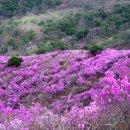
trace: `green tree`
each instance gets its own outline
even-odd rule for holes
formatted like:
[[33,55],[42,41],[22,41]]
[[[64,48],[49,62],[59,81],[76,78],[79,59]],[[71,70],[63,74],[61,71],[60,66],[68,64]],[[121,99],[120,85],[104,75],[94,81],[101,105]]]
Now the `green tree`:
[[1,5],[1,11],[2,15],[6,17],[10,17],[14,15],[15,11],[16,13],[18,9],[18,4],[19,0],[4,0]]
[[78,31],[76,34],[75,34],[78,39],[79,40],[85,37],[89,32],[89,30],[85,29],[83,30]]
[[62,3],[63,0],[44,0],[42,1],[50,7],[53,7],[58,5]]

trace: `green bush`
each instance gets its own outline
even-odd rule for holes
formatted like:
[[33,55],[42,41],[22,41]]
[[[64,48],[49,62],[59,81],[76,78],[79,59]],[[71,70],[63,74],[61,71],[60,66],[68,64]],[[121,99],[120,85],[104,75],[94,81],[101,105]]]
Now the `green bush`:
[[93,45],[89,46],[85,46],[84,49],[88,50],[92,53],[90,54],[96,55],[96,54],[101,52],[103,50],[103,46],[101,45]]
[[51,22],[46,25],[45,32],[53,31],[60,30],[62,32],[66,33],[68,35],[73,35],[75,32],[75,24],[71,18],[66,18],[68,17],[64,18],[63,19],[56,22]]
[[12,38],[7,41],[7,45],[13,47],[14,49],[15,45],[15,40]]
[[54,50],[66,50],[67,48],[66,44],[62,41],[54,41],[56,42],[52,42],[52,44],[54,48]]
[[58,23],[56,22],[52,22],[48,23],[45,27],[45,33],[52,31],[58,30]]
[[18,30],[14,30],[13,35],[15,37],[19,37],[21,34],[22,33]]
[[123,17],[120,16],[120,14],[115,14],[117,15],[112,15],[111,17],[111,21],[114,22],[118,29],[124,22]]
[[66,50],[67,49],[67,45],[62,41],[49,41],[45,43],[43,42],[42,44],[42,42],[38,44],[38,49],[36,50],[36,54],[44,54],[44,53],[58,50]]
[[15,66],[15,67],[19,67],[21,64],[22,61],[23,63],[23,59],[21,59],[23,58],[13,57],[9,59],[8,62],[8,67]]
[[47,52],[49,52],[55,49],[54,48],[53,46],[52,46],[50,41],[46,42],[41,42],[37,43],[38,50],[37,48],[36,52],[35,50],[36,54],[43,54]]
[[49,7],[53,7],[61,4],[63,0],[43,0],[43,2],[47,4]]
[[85,29],[80,31],[79,31],[75,34],[78,40],[79,40],[85,37],[89,32],[89,30]]
[[84,17],[85,17],[86,21],[92,21],[94,19],[95,13],[93,12],[87,12]]
[[44,48],[39,48],[34,52],[37,54],[45,54],[47,52],[46,48],[42,47]]
[[103,7],[101,8],[99,8],[98,11],[98,16],[103,18],[104,20],[107,16],[105,12]]
[[11,0],[3,0],[5,1],[1,2],[1,15],[8,17],[10,17],[14,15],[15,11],[17,11],[18,7],[17,4],[18,6],[18,1],[14,0],[10,1]]
[[41,21],[37,24],[40,26],[44,26],[45,25],[44,21]]
[[13,50],[17,50],[19,47],[24,45],[25,44],[23,40],[25,39],[20,39],[12,38],[8,40],[10,41],[7,42],[7,46],[10,46]]
[[36,34],[34,30],[29,30],[27,33],[27,39],[30,41],[34,40],[36,38]]
[[130,4],[125,4],[127,5],[123,4],[121,5],[119,4],[118,4],[114,6],[114,11],[112,11],[116,14],[120,14],[122,17],[126,17],[126,19],[128,15],[129,17],[130,9]]
[[94,18],[93,21],[93,25],[96,27],[100,27],[102,24],[102,20],[99,18]]
[[71,35],[74,34],[75,30],[75,25],[72,19],[70,18],[65,18],[63,19],[58,22],[58,29],[60,29],[63,33],[64,31],[67,35]]

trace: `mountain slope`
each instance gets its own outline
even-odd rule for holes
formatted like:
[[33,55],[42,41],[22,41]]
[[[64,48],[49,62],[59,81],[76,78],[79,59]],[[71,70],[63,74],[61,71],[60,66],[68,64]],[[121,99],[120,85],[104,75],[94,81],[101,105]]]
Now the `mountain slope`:
[[129,31],[128,31],[130,27],[129,23],[130,19],[130,6],[129,1],[118,1],[114,0],[110,1],[85,1],[85,0],[78,2],[70,0],[72,1],[65,1],[60,5],[55,8],[48,8],[43,14],[28,13],[28,15],[21,17],[13,17],[9,19],[2,20],[0,24],[0,53],[6,55],[28,55],[36,53],[44,53],[57,50],[74,49],[85,49],[89,46],[93,46],[94,44],[101,45],[105,48],[110,48],[123,49],[129,48]]
[[[122,124],[120,120],[126,123],[125,125],[129,124],[129,101],[130,88],[129,83],[130,75],[129,77],[130,65],[130,50],[124,50],[120,51],[116,50],[108,49],[99,54],[94,56],[87,51],[78,50],[71,51],[58,51],[46,54],[23,57],[23,61],[20,67],[8,67],[7,62],[9,58],[8,56],[0,56],[0,94],[1,106],[0,110],[2,118],[0,120],[5,126],[12,127],[15,129],[19,128],[19,123],[21,122],[20,130],[24,128],[29,128],[32,130],[35,128],[39,129],[47,129],[52,126],[51,130],[55,129],[62,130],[70,130],[70,127],[78,129],[76,130],[81,130],[80,122],[84,126],[82,130],[89,128],[88,122],[93,124],[95,121],[103,124],[113,124],[113,122],[117,121],[119,128]],[[128,118],[123,115],[126,111]],[[111,107],[114,107],[114,111],[111,111]],[[40,126],[37,128],[37,122]],[[45,123],[49,124],[44,126],[44,122]],[[41,103],[40,107],[37,103]],[[114,114],[116,118],[112,118]],[[60,124],[64,128],[59,127]],[[7,118],[9,121],[5,122]],[[66,123],[70,124],[69,127]],[[60,120],[61,124],[58,123]],[[54,119],[55,117],[55,121],[52,121]],[[51,122],[48,122],[49,119]],[[71,123],[71,119],[73,120]],[[100,130],[102,129],[100,126]],[[32,126],[31,128],[30,123]]]

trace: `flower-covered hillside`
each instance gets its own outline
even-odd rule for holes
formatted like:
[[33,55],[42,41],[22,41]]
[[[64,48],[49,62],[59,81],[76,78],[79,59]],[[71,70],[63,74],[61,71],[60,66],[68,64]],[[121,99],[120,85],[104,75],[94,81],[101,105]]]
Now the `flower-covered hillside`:
[[[129,114],[130,106],[130,50],[118,50],[108,49],[99,54],[94,56],[88,51],[81,50],[59,51],[41,55],[22,57],[23,61],[20,67],[8,67],[7,64],[10,57],[6,56],[0,56],[0,101],[1,99],[0,108],[0,117],[1,115],[0,124],[0,129],[2,130],[6,129],[10,130],[14,130],[18,129],[23,130],[31,130],[35,129],[40,130],[86,130],[92,127],[96,130],[98,130],[99,124],[109,124],[114,123],[111,127],[118,127],[119,130],[123,130],[119,127],[122,127],[125,123],[129,126],[130,112]],[[107,126],[100,126],[99,130],[109,130]]]

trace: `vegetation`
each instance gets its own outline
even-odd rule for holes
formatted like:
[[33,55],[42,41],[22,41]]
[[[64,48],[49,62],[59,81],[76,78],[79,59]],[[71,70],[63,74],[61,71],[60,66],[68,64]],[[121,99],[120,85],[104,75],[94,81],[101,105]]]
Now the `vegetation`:
[[27,39],[30,41],[34,40],[36,38],[36,34],[35,31],[31,30],[30,29],[27,33]]
[[92,45],[90,46],[85,46],[84,49],[88,50],[92,53],[91,54],[95,55],[102,52],[100,51],[103,51],[103,46],[101,45]]
[[9,59],[8,62],[8,67],[15,66],[15,67],[19,67],[21,64],[22,61],[23,63],[23,59],[21,59],[23,58],[13,57]]
[[47,6],[51,8],[56,6],[62,3],[62,0],[26,0],[28,1],[24,0],[5,0],[1,2],[0,3],[0,14],[4,17],[11,17],[15,15],[21,14],[25,15],[27,13],[25,12],[31,11],[36,8],[36,11],[34,12],[39,12],[43,10],[44,10],[43,8],[42,10],[42,5],[45,9],[46,7]]
[[130,0],[0,0],[0,56],[0,82],[0,130],[82,130],[130,130],[130,49],[130,35]]
[[[32,12],[34,9],[37,10],[37,5],[41,6],[46,5],[46,13],[37,16],[35,15],[29,15],[21,18],[13,17],[7,20],[2,20],[0,24],[0,54],[5,54],[9,55],[15,52],[22,55],[27,55],[35,52],[39,54],[57,50],[72,49],[83,49],[87,46],[102,45],[104,49],[109,48],[124,49],[129,48],[130,43],[129,41],[130,19],[130,4],[126,2],[118,2],[113,3],[113,5],[109,7],[109,12],[106,7],[107,2],[102,3],[100,7],[98,3],[95,5],[93,4],[88,7],[85,6],[85,3],[80,2],[83,8],[81,10],[80,6],[75,8],[76,4],[72,4],[72,1],[67,2],[60,0],[55,0],[45,1],[47,0],[38,1],[32,0],[34,1],[29,1],[24,3],[23,7],[26,8],[25,11]],[[0,7],[4,9],[9,9],[5,6],[14,6],[6,3],[10,1],[6,0]],[[11,15],[15,15],[15,16],[19,15],[19,12],[15,11],[15,13]],[[70,3],[70,10],[65,5]],[[65,9],[63,10],[58,9],[62,7],[63,5]],[[17,9],[11,7],[10,11]],[[18,7],[16,0],[15,3],[15,7]],[[97,10],[92,9],[97,7]],[[51,11],[47,9],[54,9]],[[57,9],[54,11],[55,6]],[[19,1],[18,4],[20,7]],[[22,5],[19,10],[22,8]],[[27,4],[32,3],[29,5]],[[8,13],[8,11],[5,12]]]
[[43,42],[39,43],[38,44],[38,49],[36,50],[36,54],[41,54],[52,51],[61,50],[66,50],[67,48],[66,42],[65,44],[63,41],[55,41],[48,43],[43,43],[45,42],[41,43]]
[[42,1],[50,7],[54,7],[61,4],[63,1],[64,0],[44,0]]
[[[98,9],[97,13],[91,10],[83,12],[77,13],[68,18],[69,17],[65,17],[64,19],[56,21],[51,21],[53,22],[44,25],[45,29],[45,35],[49,36],[51,38],[48,40],[52,39],[61,38],[61,39],[65,38],[67,40],[68,36],[72,38],[70,39],[74,39],[70,42],[71,45],[75,44],[77,42],[80,44],[81,39],[84,44],[86,47],[86,43],[90,45],[91,47],[91,44],[97,44],[102,43],[105,48],[109,47],[113,47],[118,48],[123,47],[122,44],[124,43],[125,39],[121,38],[120,35],[121,31],[127,31],[130,27],[129,22],[129,18],[128,14],[130,13],[130,5],[128,4],[120,6],[122,5],[116,5],[114,6],[111,12],[107,13],[103,7]],[[117,45],[114,45],[114,43],[108,45],[106,39],[111,38],[109,37],[113,37],[115,40],[118,39],[119,42],[112,41]],[[61,33],[62,34],[64,33],[65,34],[60,36],[62,37],[58,37]],[[115,39],[115,34],[117,38]],[[74,47],[72,46],[72,48],[75,48],[75,45]],[[77,49],[78,47],[78,46],[76,47]]]
[[[14,67],[7,67],[8,56],[0,56],[0,83],[1,84],[0,91],[0,127],[4,130],[7,128],[15,130],[26,130],[24,129],[34,130],[92,130],[91,128],[99,130],[108,130],[112,129],[121,130],[130,130],[130,70],[130,50],[120,50],[108,49],[99,54],[94,57],[88,51],[76,50],[57,51],[42,55],[24,56],[23,59],[25,59],[21,67],[16,68]],[[16,60],[15,63],[16,66]]]

